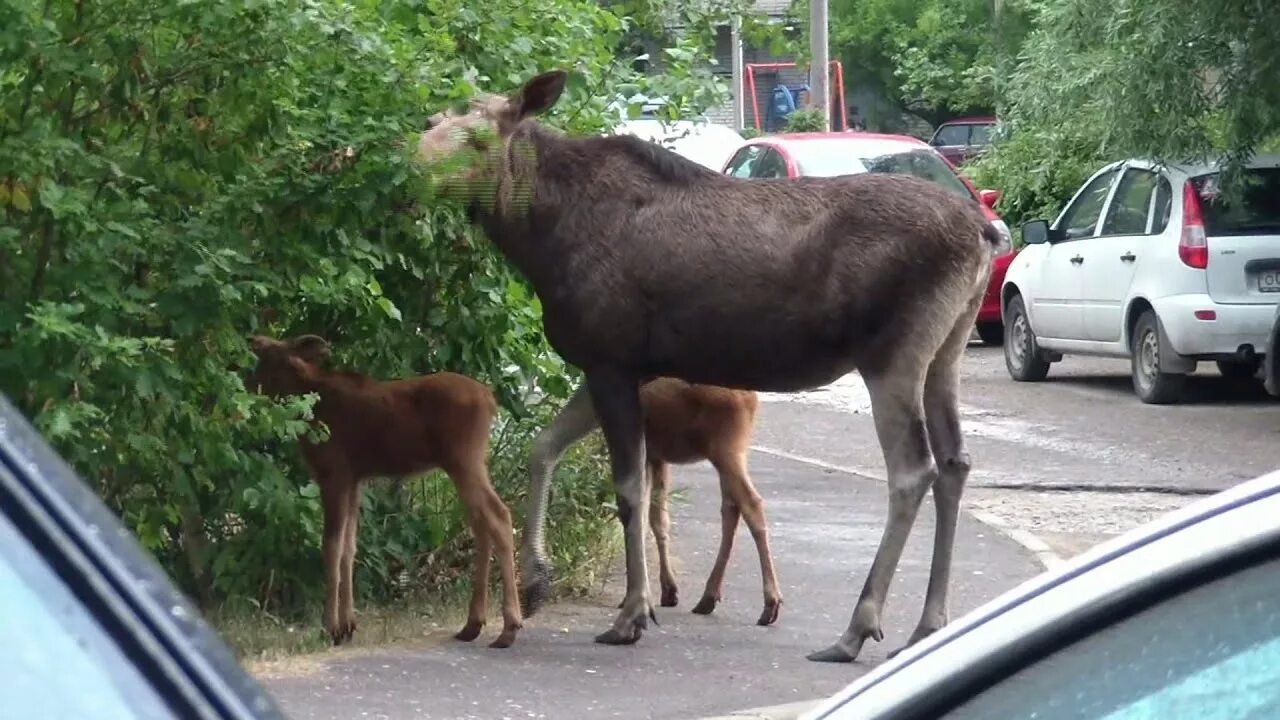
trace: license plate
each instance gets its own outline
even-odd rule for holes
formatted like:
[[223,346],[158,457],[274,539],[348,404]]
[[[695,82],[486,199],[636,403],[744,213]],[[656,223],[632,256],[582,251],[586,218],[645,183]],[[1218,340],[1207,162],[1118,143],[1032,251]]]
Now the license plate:
[[1280,270],[1274,270],[1270,271],[1265,271],[1258,274],[1258,286],[1259,292],[1266,293],[1280,293]]

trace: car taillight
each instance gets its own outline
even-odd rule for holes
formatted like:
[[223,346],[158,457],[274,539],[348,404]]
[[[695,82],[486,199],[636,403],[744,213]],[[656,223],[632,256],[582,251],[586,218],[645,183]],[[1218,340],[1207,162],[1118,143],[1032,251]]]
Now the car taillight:
[[1183,226],[1178,248],[1179,258],[1190,267],[1200,269],[1207,268],[1208,256],[1207,238],[1204,227],[1200,195],[1191,181],[1187,181],[1184,188],[1183,215]]

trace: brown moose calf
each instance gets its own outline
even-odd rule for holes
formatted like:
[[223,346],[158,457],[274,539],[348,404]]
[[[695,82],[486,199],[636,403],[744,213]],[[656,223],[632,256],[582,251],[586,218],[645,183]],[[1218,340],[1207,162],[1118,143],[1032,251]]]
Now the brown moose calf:
[[[783,600],[770,549],[764,503],[748,473],[747,458],[759,403],[756,392],[687,382],[676,378],[659,377],[643,385],[640,390],[644,431],[646,468],[651,484],[649,525],[658,549],[662,605],[669,608],[678,604],[678,591],[670,556],[670,522],[669,513],[670,465],[709,461],[719,474],[722,529],[719,550],[702,596],[692,612],[710,615],[722,598],[723,582],[740,518],[745,520],[756,546],[761,570],[764,607],[757,624],[766,626],[777,621]],[[536,437],[530,462],[532,482],[522,554],[525,565],[523,598],[525,612],[531,616],[549,595],[550,571],[542,537],[550,480],[559,459],[567,449],[600,425],[585,384],[569,399],[553,422]]]
[[490,431],[497,407],[491,390],[468,377],[446,371],[409,379],[379,381],[351,372],[329,372],[319,365],[331,353],[327,341],[311,334],[284,341],[255,335],[250,342],[259,362],[249,378],[249,389],[272,396],[319,394],[313,417],[329,427],[330,439],[318,444],[302,438],[300,442],[305,461],[320,489],[324,512],[323,551],[327,588],[323,625],[336,645],[350,638],[356,627],[353,593],[353,573],[360,505],[360,481],[374,477],[398,478],[442,468],[453,481],[466,508],[477,548],[468,621],[454,637],[468,642],[478,637],[486,618],[490,554],[498,552],[503,582],[503,630],[490,647],[510,647],[522,623],[516,584],[513,531],[509,510],[490,484],[487,466]]

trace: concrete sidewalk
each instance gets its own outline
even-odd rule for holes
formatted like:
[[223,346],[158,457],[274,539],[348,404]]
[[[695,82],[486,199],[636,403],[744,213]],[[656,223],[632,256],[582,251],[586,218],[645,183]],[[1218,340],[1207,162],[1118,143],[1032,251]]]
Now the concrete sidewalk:
[[[719,492],[713,470],[704,464],[676,469],[675,483],[685,497],[673,504],[673,542],[681,606],[657,609],[661,626],[650,628],[637,646],[618,648],[593,644],[592,637],[611,623],[623,590],[616,578],[596,604],[554,604],[529,619],[515,647],[504,652],[451,641],[446,630],[422,643],[373,651],[323,653],[304,675],[264,680],[291,717],[303,720],[362,718],[691,718],[732,714],[753,717],[742,709],[796,703],[831,694],[878,663],[907,639],[918,618],[928,573],[934,511],[928,500],[905,552],[884,613],[885,642],[868,644],[856,664],[832,665],[806,662],[805,653],[832,643],[846,625],[881,534],[886,502],[884,486],[874,480],[754,452],[751,469],[758,489],[766,499],[773,547],[785,599],[779,623],[766,629],[754,625],[762,604],[757,555],[745,526],[740,527],[721,605],[710,617],[691,615],[715,555],[719,537]],[[964,516],[960,522],[951,608],[955,618],[1041,570],[1030,553],[992,529]],[[657,577],[651,579],[656,602]]]

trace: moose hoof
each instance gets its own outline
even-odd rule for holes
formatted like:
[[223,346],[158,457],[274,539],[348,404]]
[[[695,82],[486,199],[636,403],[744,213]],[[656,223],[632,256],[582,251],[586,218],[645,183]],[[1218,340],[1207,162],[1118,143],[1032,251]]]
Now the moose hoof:
[[662,588],[660,603],[661,607],[676,607],[678,604],[678,589],[674,586],[670,586]]
[[521,599],[522,617],[532,617],[546,602],[550,598],[551,580],[551,571],[549,565],[543,560],[536,561],[530,574],[526,585],[520,591]]
[[704,595],[691,611],[695,614],[706,615],[711,614],[715,609],[718,601],[715,597],[708,595]]
[[851,652],[839,643],[831,647],[811,653],[807,656],[807,659],[814,662],[837,663],[850,663],[854,661],[856,654]]
[[651,605],[646,612],[639,614],[629,621],[621,619],[609,630],[596,636],[594,640],[597,643],[609,645],[630,645],[639,641],[651,618],[656,626],[659,622]]
[[761,626],[766,626],[771,625],[777,621],[779,617],[782,600],[774,600],[766,601],[762,613],[756,623]]
[[454,635],[454,638],[460,641],[467,642],[475,640],[479,635],[483,626],[482,622],[473,620],[469,620],[463,628]]
[[642,627],[637,623],[623,630],[613,628],[596,636],[594,642],[607,645],[629,645],[634,644],[641,638],[642,632]]

